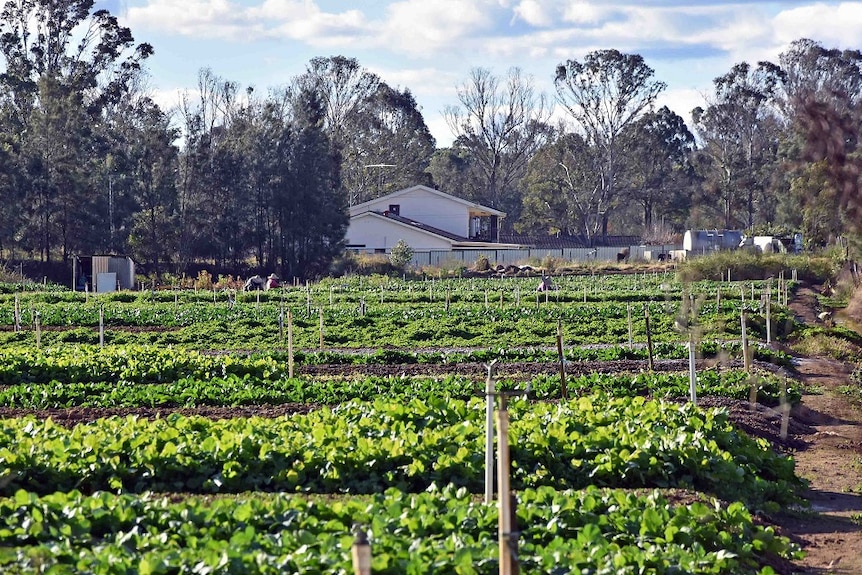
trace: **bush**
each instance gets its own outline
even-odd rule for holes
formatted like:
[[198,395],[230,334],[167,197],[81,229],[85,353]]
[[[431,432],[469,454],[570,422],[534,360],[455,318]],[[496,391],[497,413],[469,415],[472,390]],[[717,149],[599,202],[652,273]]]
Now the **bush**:
[[800,255],[780,254],[765,254],[748,250],[718,251],[711,254],[693,257],[678,265],[678,275],[681,282],[688,282],[706,280],[721,280],[730,269],[732,280],[760,280],[778,276],[784,270],[789,280],[788,270],[796,269],[798,279],[819,283],[836,277],[842,263],[829,255],[814,256],[807,254]]
[[402,239],[400,239],[392,249],[389,257],[390,261],[395,268],[403,270],[411,261],[415,251]]

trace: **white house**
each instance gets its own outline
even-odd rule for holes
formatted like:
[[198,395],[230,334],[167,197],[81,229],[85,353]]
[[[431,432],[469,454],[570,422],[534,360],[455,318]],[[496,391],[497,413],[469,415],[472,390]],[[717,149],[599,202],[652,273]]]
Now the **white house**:
[[499,244],[499,220],[505,217],[505,213],[464,199],[458,198],[423,185],[417,185],[350,207],[350,222],[346,237],[348,249],[364,252],[388,253],[401,239],[416,252],[439,250],[480,249],[509,249],[521,247],[515,244]]

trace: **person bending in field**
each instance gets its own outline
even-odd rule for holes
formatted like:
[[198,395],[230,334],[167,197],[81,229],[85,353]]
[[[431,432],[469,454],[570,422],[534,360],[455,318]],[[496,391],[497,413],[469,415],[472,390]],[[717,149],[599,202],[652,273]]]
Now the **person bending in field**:
[[279,287],[279,278],[276,274],[272,273],[268,277],[266,281],[266,285],[265,289],[267,290]]
[[248,279],[245,283],[243,287],[243,291],[263,290],[266,284],[266,280],[259,275],[256,274]]
[[552,281],[550,276],[542,274],[542,279],[538,286],[537,285],[536,291],[539,292],[551,291],[555,289]]

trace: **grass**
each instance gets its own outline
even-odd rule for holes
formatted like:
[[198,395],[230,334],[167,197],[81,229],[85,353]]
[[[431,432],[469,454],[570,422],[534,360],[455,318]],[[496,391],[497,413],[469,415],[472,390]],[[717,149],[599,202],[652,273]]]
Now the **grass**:
[[798,354],[815,357],[830,357],[839,361],[862,362],[862,346],[843,337],[843,333],[833,330],[826,330],[821,328],[805,329],[796,341],[791,344],[792,349]]
[[835,278],[843,261],[829,254],[819,255],[764,254],[745,250],[731,250],[689,258],[679,266],[678,274],[681,281],[721,280],[730,269],[732,280],[751,280],[777,278],[780,272],[785,271],[789,280],[789,270],[796,270],[798,279],[816,282],[821,282]]
[[839,393],[846,396],[855,401],[862,401],[862,389],[857,385],[843,385],[845,386],[840,386],[835,390]]

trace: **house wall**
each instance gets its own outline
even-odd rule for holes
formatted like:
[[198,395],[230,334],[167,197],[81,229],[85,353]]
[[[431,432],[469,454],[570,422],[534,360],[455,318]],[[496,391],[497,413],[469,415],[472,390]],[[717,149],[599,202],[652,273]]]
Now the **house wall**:
[[399,215],[448,232],[463,237],[469,237],[469,208],[465,205],[428,192],[419,187],[395,198],[385,197],[369,204],[369,211],[386,211],[390,204],[398,204],[400,208]]
[[365,244],[365,248],[353,248],[365,251],[373,251],[377,249],[384,249],[388,251],[402,238],[412,249],[424,251],[435,250],[447,250],[451,249],[451,243],[446,239],[433,236],[411,228],[378,217],[370,216],[362,217],[360,216],[352,219],[346,235],[347,244],[352,246]]

